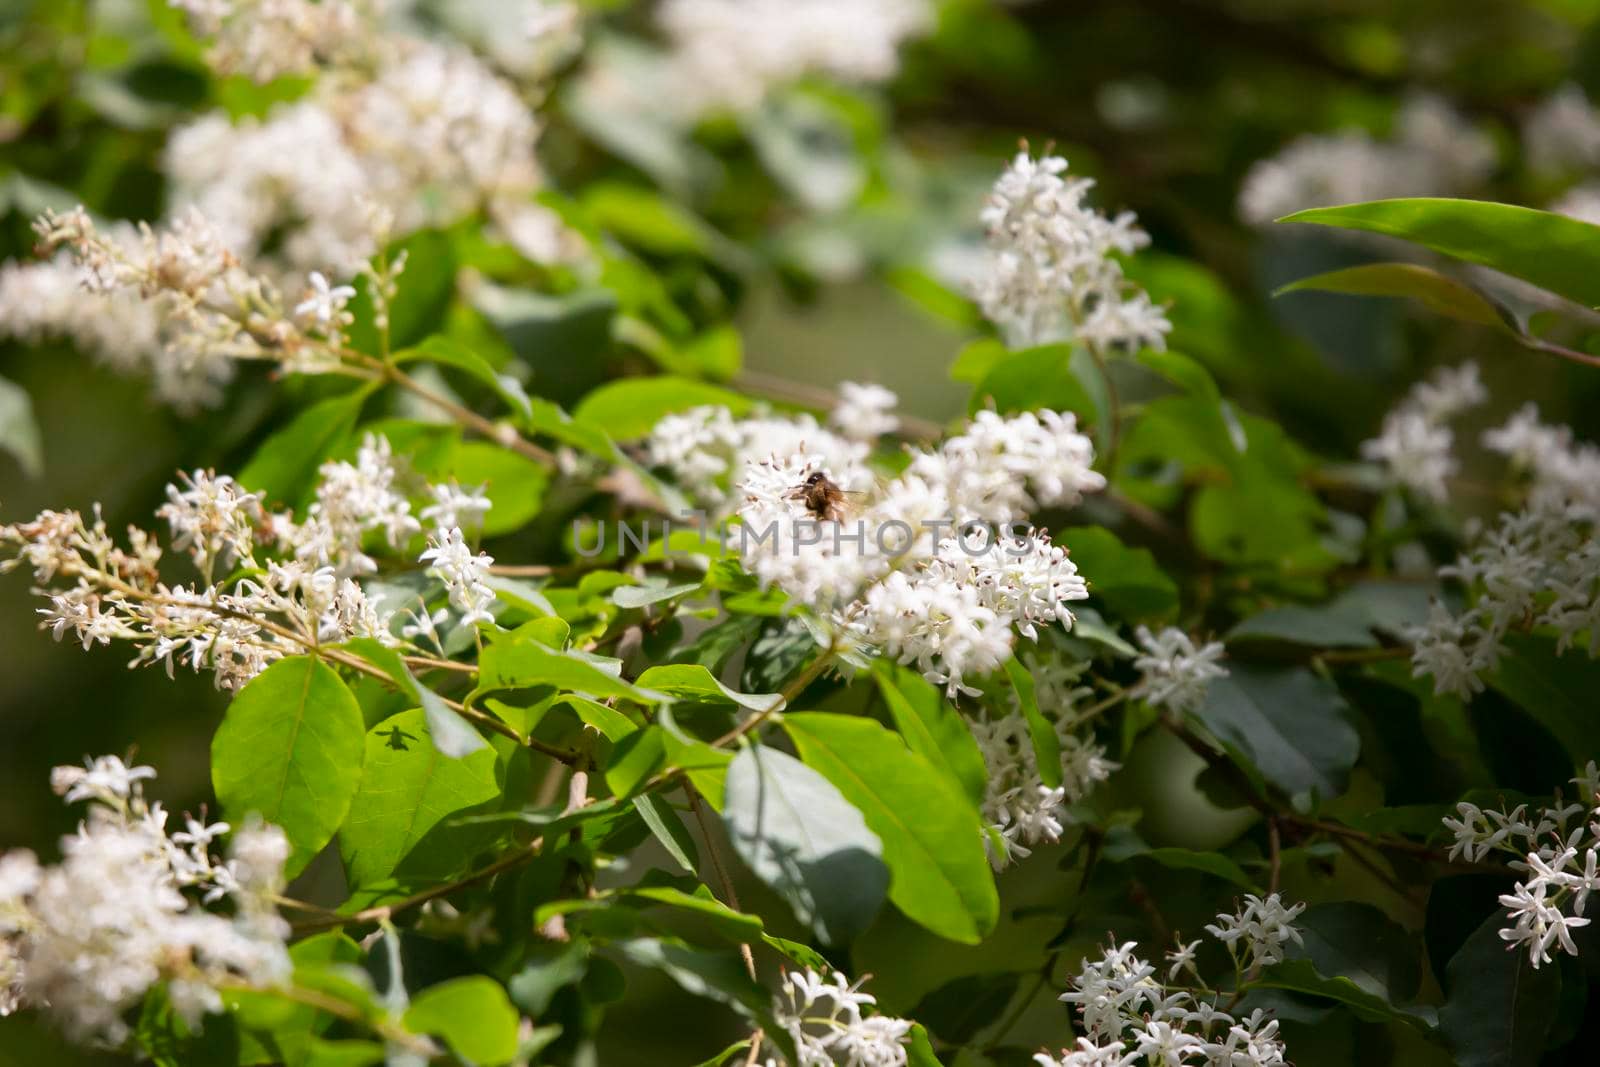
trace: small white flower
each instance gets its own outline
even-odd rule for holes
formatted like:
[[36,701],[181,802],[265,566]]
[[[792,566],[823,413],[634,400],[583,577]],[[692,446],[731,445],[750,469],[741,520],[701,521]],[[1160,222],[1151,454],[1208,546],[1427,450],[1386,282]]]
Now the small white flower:
[[494,559],[483,552],[473,553],[459,527],[453,527],[429,537],[428,547],[419,557],[420,562],[432,564],[427,573],[442,580],[448,591],[451,603],[461,614],[462,625],[493,621],[492,607],[496,594],[485,582]]
[[1166,708],[1179,714],[1195,710],[1203,702],[1209,681],[1226,676],[1227,672],[1218,662],[1225,653],[1222,643],[1212,642],[1197,647],[1191,638],[1180,629],[1169,627],[1156,634],[1140,625],[1135,636],[1146,652],[1135,659],[1134,666],[1140,671],[1145,700],[1154,706]]
[[292,314],[298,320],[307,322],[325,330],[339,322],[347,302],[356,295],[355,289],[348,285],[330,286],[327,277],[318,271],[311,271],[308,276],[309,288],[304,299],[294,307]]

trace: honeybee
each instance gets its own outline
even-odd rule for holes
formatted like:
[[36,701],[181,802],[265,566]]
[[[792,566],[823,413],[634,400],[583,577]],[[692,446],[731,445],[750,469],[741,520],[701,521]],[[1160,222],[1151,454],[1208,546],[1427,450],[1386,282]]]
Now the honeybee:
[[786,499],[802,501],[808,513],[814,518],[821,521],[843,521],[847,496],[860,495],[842,489],[821,471],[815,471],[785,494]]

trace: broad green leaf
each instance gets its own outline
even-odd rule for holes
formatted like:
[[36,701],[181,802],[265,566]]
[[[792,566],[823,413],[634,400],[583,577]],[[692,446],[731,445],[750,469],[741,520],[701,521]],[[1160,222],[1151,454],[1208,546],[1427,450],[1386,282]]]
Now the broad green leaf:
[[511,376],[500,373],[482,356],[458,340],[442,335],[435,335],[427,338],[415,347],[395,354],[394,359],[397,363],[425,360],[460,370],[497,394],[524,421],[532,418],[532,409],[529,397],[520,382]]
[[613,947],[623,958],[637,966],[660,971],[692,995],[717,1001],[735,1009],[766,1028],[768,1038],[793,1061],[794,1053],[792,1038],[772,1019],[770,992],[749,977],[739,956],[732,951],[716,952],[693,948],[674,938],[635,938],[619,942]]
[[589,949],[586,942],[579,940],[564,942],[540,942],[531,946],[519,972],[508,981],[507,988],[513,1002],[524,1012],[536,1018],[545,1014],[554,996],[563,988],[578,983],[588,971]]
[[691,874],[698,874],[698,850],[692,837],[675,810],[659,794],[651,793],[635,796],[632,802],[657,840],[684,872]]
[[[389,305],[389,341],[391,349],[398,350],[417,342],[439,327],[455,289],[456,263],[454,245],[448,234],[435,230],[422,230],[407,237],[388,250],[390,262],[403,253],[406,257],[405,267],[397,279],[397,290]],[[375,326],[369,279],[362,279],[349,306],[355,320],[347,334],[350,346],[360,351],[377,355],[381,346],[379,332]]]
[[1121,863],[1134,858],[1145,859],[1171,869],[1195,870],[1210,874],[1252,892],[1258,891],[1258,886],[1235,861],[1219,852],[1194,850],[1176,847],[1152,848],[1131,828],[1115,827],[1108,834],[1101,854],[1108,860]]
[[596,698],[617,697],[644,704],[654,704],[666,696],[626,682],[589,661],[567,653],[555,651],[537,642],[502,638],[484,647],[479,663],[480,691],[527,688],[546,685]]
[[826,777],[790,756],[771,748],[751,744],[736,755],[727,769],[723,817],[732,846],[749,868],[791,906],[797,917],[827,943],[844,945],[867,928],[879,910],[891,877],[883,863],[883,844],[859,812]]
[[450,459],[450,472],[461,485],[470,488],[483,485],[492,505],[484,518],[481,533],[486,537],[496,537],[522,528],[540,512],[550,475],[545,467],[495,444],[482,441],[471,441],[458,444]]
[[759,713],[781,709],[785,701],[779,693],[741,693],[722,684],[706,667],[694,664],[671,664],[649,668],[638,677],[638,685],[679,699],[700,703],[733,704]]
[[1378,644],[1365,617],[1353,610],[1342,610],[1337,603],[1314,606],[1288,605],[1271,608],[1251,616],[1238,623],[1225,637],[1229,645],[1259,643],[1282,643],[1314,648],[1373,648]]
[[727,257],[742,258],[729,241],[709,225],[676,203],[645,187],[617,182],[595,182],[584,190],[581,203],[596,223],[628,244],[658,255],[695,255],[711,258]]
[[1411,241],[1445,255],[1498,270],[1591,308],[1600,305],[1600,227],[1563,215],[1508,204],[1444,198],[1416,198],[1387,200],[1299,211],[1279,221],[1310,223],[1378,233]]
[[1381,1022],[1396,1019],[1428,1031],[1435,1024],[1432,1007],[1408,1005],[1420,982],[1416,939],[1372,905],[1350,902],[1314,904],[1296,922],[1304,944],[1290,947],[1288,960],[1267,969],[1255,986],[1289,990],[1339,1001],[1364,1019]]
[[475,975],[450,980],[427,988],[414,996],[404,1015],[404,1023],[410,1031],[440,1036],[458,1056],[481,1067],[492,1067],[509,1062],[516,1054],[519,1015],[503,988],[489,977]]
[[1600,753],[1600,716],[1596,712],[1596,694],[1600,694],[1600,661],[1592,660],[1576,649],[1557,655],[1553,638],[1520,634],[1507,634],[1496,672],[1488,679],[1492,687],[1516,703],[1525,713],[1545,727],[1570,755],[1576,767]]
[[333,1040],[314,1038],[309,1045],[305,1062],[306,1067],[373,1067],[386,1061],[386,1051],[383,1045],[374,1041],[349,1039]]
[[637,609],[690,594],[702,588],[704,582],[694,582],[675,584],[669,584],[662,582],[654,582],[645,584],[622,586],[612,591],[612,602],[623,609]]
[[1211,681],[1205,701],[1194,716],[1219,739],[1240,753],[1262,776],[1300,804],[1314,797],[1326,801],[1341,794],[1361,747],[1351,710],[1335,685],[1303,668],[1275,669],[1231,661],[1228,676]]
[[602,385],[585,396],[573,413],[576,419],[601,427],[613,440],[628,441],[644,437],[663,416],[707,405],[725,406],[736,416],[750,411],[751,401],[742,395],[721,387],[688,379],[668,376],[623,379]]
[[291,877],[299,872],[331,839],[343,821],[360,783],[365,747],[365,729],[359,706],[336,672],[312,657],[296,656],[277,661],[246,685],[230,704],[213,739],[211,750],[213,788],[225,814],[238,826],[252,812],[283,829],[293,849],[286,868]]
[[1069,550],[1072,561],[1086,578],[1091,596],[1122,618],[1130,620],[1169,618],[1178,608],[1178,589],[1176,583],[1157,565],[1149,549],[1130,548],[1109,531],[1101,527],[1080,527],[1063,529],[1053,540]]
[[991,405],[1001,413],[1046,409],[1075,413],[1081,418],[1094,421],[1098,409],[1091,396],[1072,368],[1072,347],[1066,344],[1056,344],[1012,352],[995,360],[975,386],[969,402],[969,411],[973,412]]
[[1424,266],[1405,263],[1382,263],[1362,265],[1321,274],[1294,282],[1275,291],[1274,296],[1309,290],[1355,295],[1410,298],[1418,300],[1435,313],[1461,321],[1512,331],[1507,315],[1476,289]]
[[401,693],[419,706],[427,718],[429,740],[446,757],[461,758],[487,749],[487,744],[472,725],[435,693],[415,680],[398,652],[374,638],[355,638],[343,645],[368,662],[383,669]]
[[1018,704],[1027,723],[1040,779],[1047,787],[1056,788],[1062,786],[1063,770],[1060,739],[1052,722],[1043,715],[1037,701],[1033,679],[1026,667],[1014,656],[1005,663],[1005,673],[1017,697]]
[[1445,972],[1446,1001],[1439,1012],[1439,1030],[1460,1067],[1530,1067],[1541,1062],[1546,1038],[1556,1017],[1561,983],[1560,968],[1550,964],[1535,970],[1525,949],[1509,947],[1499,936],[1499,929],[1508,924],[1502,911],[1492,912],[1452,957]]
[[[505,287],[486,282],[473,287],[472,302],[491,322],[517,356],[530,367],[539,393],[555,403],[569,404],[604,380],[609,354],[613,349],[612,330],[617,308],[617,294],[605,288],[587,288],[555,295]],[[531,405],[535,423],[548,419],[551,408],[535,399]]]
[[281,430],[266,439],[238,475],[238,482],[248,489],[261,492],[267,501],[297,506],[307,497],[319,466],[353,430],[361,410],[371,390],[362,388],[317,403],[303,410]]
[[924,759],[909,750],[901,739],[870,719],[822,713],[787,714],[782,722],[805,762],[823,774],[860,811],[874,834],[882,840],[882,856],[891,873],[890,900],[907,916],[942,937],[974,944],[993,928],[998,915],[998,900],[976,813],[955,784],[935,773]]
[[702,885],[692,894],[670,886],[650,886],[630,888],[623,894],[630,899],[668,906],[695,913],[721,936],[734,943],[747,943],[759,940],[764,925],[759,917],[734,910],[712,896],[709,889]]
[[530,414],[527,428],[534,433],[544,435],[600,458],[610,460],[617,458],[620,453],[602,428],[576,420],[555,403],[539,397],[530,398]]
[[41,439],[31,400],[26,391],[11,381],[0,378],[0,450],[9,453],[16,461],[26,478],[38,478],[42,472],[43,460]]
[[981,804],[985,794],[988,774],[982,755],[966,722],[935,687],[914,670],[881,660],[876,664],[875,678],[896,727],[910,748],[950,776],[960,786],[974,806]]
[[980,338],[965,345],[959,352],[949,371],[952,380],[967,382],[977,386],[999,362],[1011,352],[1004,343],[995,338]]
[[1169,349],[1158,350],[1144,347],[1137,355],[1138,362],[1150,368],[1186,392],[1204,397],[1214,402],[1221,400],[1220,391],[1210,371],[1203,365],[1191,357]]
[[[279,1063],[294,1067],[311,1064],[316,1035],[328,1029],[334,1017],[314,1007],[290,1000],[269,989],[236,991],[228,996],[225,1002],[241,1028],[241,1063]],[[295,944],[289,950],[297,981],[304,979],[313,984],[323,984],[316,978],[330,970],[356,965],[362,957],[360,946],[338,930],[311,935]],[[358,990],[356,1000],[365,1000],[365,994]]]
[[351,885],[366,885],[389,876],[406,853],[445,817],[499,796],[494,750],[485,747],[461,759],[446,758],[428,738],[431,733],[425,712],[417,708],[385,720],[367,733],[363,778],[339,834],[340,849]]

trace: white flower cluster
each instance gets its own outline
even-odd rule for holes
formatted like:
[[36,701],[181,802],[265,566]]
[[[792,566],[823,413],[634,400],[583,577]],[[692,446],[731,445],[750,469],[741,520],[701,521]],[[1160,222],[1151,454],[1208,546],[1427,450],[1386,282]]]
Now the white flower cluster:
[[897,402],[893,393],[877,385],[841,384],[841,400],[829,421],[835,429],[823,426],[809,413],[782,414],[763,411],[738,419],[724,406],[707,405],[661,418],[644,444],[647,464],[666,470],[698,503],[721,515],[737,502],[736,485],[746,468],[771,455],[815,454],[839,486],[850,491],[866,490],[873,482],[865,463],[876,438],[899,422],[891,413]]
[[1073,715],[1073,704],[1093,691],[1076,684],[1088,664],[1024,656],[1036,686],[1035,696],[1041,710],[1051,717],[1061,746],[1062,785],[1047,787],[1041,779],[1028,723],[1019,710],[969,722],[988,772],[981,813],[991,832],[986,838],[992,864],[999,870],[1030,855],[1034,846],[1058,841],[1069,816],[1065,808],[1086,798],[1097,783],[1105,781],[1120,765],[1105,758],[1106,752],[1083,727],[1085,721]]
[[[1098,961],[1084,960],[1061,1000],[1076,1005],[1086,1035],[1058,1057],[1042,1054],[1034,1057],[1039,1067],[1130,1067],[1137,1063],[1210,1067],[1282,1067],[1286,1049],[1277,1034],[1278,1024],[1259,1009],[1240,1020],[1188,990],[1169,986],[1184,969],[1195,973],[1194,954],[1199,942],[1180,942],[1166,957],[1171,968],[1164,982],[1153,965],[1135,956],[1136,942],[1109,945]],[[1253,958],[1263,964],[1281,959],[1281,945],[1301,939],[1291,923],[1305,905],[1285,907],[1276,893],[1264,899],[1249,897],[1240,913],[1218,915],[1218,925],[1206,928],[1227,945],[1238,966]]]
[[1253,225],[1262,225],[1301,209],[1405,196],[1448,195],[1467,191],[1487,180],[1498,162],[1494,139],[1468,122],[1441,98],[1424,92],[1409,95],[1397,116],[1393,136],[1383,142],[1362,131],[1298,137],[1275,156],[1255,163],[1243,182],[1238,203],[1240,218]]
[[902,42],[929,30],[934,20],[929,0],[664,0],[657,18],[671,45],[668,61],[671,84],[679,96],[675,106],[691,116],[718,111],[746,112],[757,108],[771,91],[814,73],[858,84],[888,81],[898,70],[898,50]]
[[[34,342],[61,335],[114,369],[151,374],[158,398],[183,410],[216,404],[238,358],[278,358],[303,371],[332,361],[308,336],[337,343],[351,290],[326,281],[354,277],[390,238],[484,209],[512,244],[536,261],[575,256],[575,237],[531,197],[544,182],[534,151],[541,126],[518,90],[464,48],[390,32],[377,24],[379,0],[181,0],[199,31],[216,37],[213,62],[262,77],[335,66],[306,96],[259,119],[209,114],[172,133],[163,159],[170,191],[169,219],[156,230],[119,226],[97,233],[83,213],[43,220],[47,246],[71,245],[80,266],[65,259],[0,268],[0,331]],[[307,299],[293,315],[278,291],[292,291],[309,279]]]
[[1484,688],[1480,675],[1496,668],[1506,635],[1512,628],[1549,627],[1558,633],[1558,651],[1580,644],[1591,658],[1600,655],[1600,539],[1595,536],[1600,517],[1600,450],[1591,445],[1574,445],[1567,429],[1542,425],[1531,405],[1516,414],[1503,426],[1484,433],[1484,446],[1509,457],[1514,466],[1531,475],[1532,489],[1523,511],[1501,515],[1497,524],[1482,531],[1464,555],[1439,572],[1468,586],[1470,604],[1458,615],[1436,602],[1426,624],[1410,630],[1415,676],[1432,675],[1436,692],[1468,696]]
[[371,28],[370,15],[385,5],[385,0],[167,0],[172,7],[183,10],[195,34],[213,39],[206,59],[221,74],[241,74],[263,84],[283,76],[312,74],[321,64],[333,62],[352,63],[365,56]]
[[1558,175],[1589,171],[1600,165],[1600,113],[1594,109],[1583,89],[1574,83],[1560,88],[1536,107],[1525,119],[1522,129],[1522,141],[1527,164],[1533,171]]
[[[44,512],[31,522],[0,526],[0,541],[14,556],[0,564],[0,572],[27,565],[50,607],[41,609],[42,623],[59,640],[70,631],[85,648],[119,639],[139,648],[131,666],[161,662],[170,675],[176,663],[212,671],[218,687],[236,690],[280,657],[361,635],[400,645],[391,628],[392,614],[380,613],[354,578],[377,568],[365,549],[367,534],[380,532],[393,550],[403,549],[420,530],[385,438],[368,436],[353,463],[332,460],[321,467],[321,479],[304,521],[264,508],[258,494],[244,491],[232,478],[199,471],[181,476],[156,514],[168,522],[174,548],[186,554],[203,577],[200,584],[167,584],[160,575],[161,548],[152,534],[130,527],[127,551],[117,546],[97,513],[91,523],[77,512]],[[465,564],[450,556],[437,569],[466,624],[485,619],[493,594],[480,580],[487,558],[466,556]],[[450,485],[428,487],[436,502],[423,516],[453,521],[434,536],[466,553],[458,523],[478,524],[489,503],[481,494]],[[213,580],[236,569],[239,576]]]
[[[861,982],[851,983],[838,971],[825,976],[809,969],[786,973],[782,997],[775,1001],[774,1014],[796,1045],[798,1060],[794,1067],[833,1067],[840,1062],[848,1067],[904,1067],[908,1062],[907,1043],[912,1025],[908,1020],[862,1011],[876,1003],[875,997],[860,991]],[[787,1062],[781,1057],[767,1057],[765,1067],[780,1067]]]
[[[78,767],[56,767],[51,782],[68,803],[91,802],[77,833],[62,839],[62,863],[45,868],[25,849],[0,855],[0,1016],[20,1007],[37,1007],[56,1017],[73,1038],[118,1044],[128,1035],[123,1016],[156,983],[165,981],[172,1006],[193,1027],[203,1014],[222,1011],[221,987],[268,986],[287,980],[292,965],[284,943],[290,929],[273,908],[289,850],[283,832],[272,826],[247,827],[233,834],[232,859],[219,863],[208,848],[229,826],[189,820],[186,830],[168,835],[163,806],[145,800],[140,782],[156,774],[150,767],[130,767],[111,755]],[[197,896],[208,903],[227,896],[234,905],[232,919],[205,911]]]
[[1449,857],[1481,862],[1496,850],[1514,856],[1509,865],[1524,874],[1511,893],[1498,897],[1513,924],[1500,930],[1500,937],[1513,946],[1525,945],[1533,968],[1552,961],[1552,949],[1558,946],[1571,956],[1579,954],[1570,932],[1591,923],[1583,915],[1590,893],[1600,888],[1600,770],[1591,760],[1582,775],[1571,780],[1577,788],[1578,801],[1541,809],[1533,822],[1524,803],[1510,811],[1486,810],[1465,801],[1457,805],[1458,818],[1442,820],[1456,838]]
[[1431,379],[1417,384],[1404,400],[1387,414],[1378,437],[1362,443],[1362,456],[1385,465],[1395,482],[1433,500],[1443,503],[1448,497],[1448,479],[1455,474],[1458,464],[1453,452],[1454,435],[1447,423],[1459,414],[1483,403],[1488,398],[1475,363],[1469,362],[1454,368],[1441,368]]
[[[842,515],[815,512],[802,489],[816,475],[843,486],[862,484],[865,468],[832,469],[820,454],[777,454],[747,465],[739,489],[737,540],[746,568],[761,581],[822,612],[840,635],[918,669],[951,692],[979,692],[962,679],[995,670],[1010,657],[1017,632],[1035,640],[1039,624],[1072,624],[1068,602],[1087,598],[1087,587],[1063,549],[1021,521],[1038,506],[1071,506],[1106,483],[1091,467],[1094,449],[1070,416],[1049,412],[1003,417],[986,410],[936,451],[916,450],[904,474],[885,485],[877,500]],[[692,435],[712,420],[657,427],[652,451],[658,461],[670,454],[679,470],[717,471],[732,459],[714,453],[703,462],[694,440],[673,439],[686,426]],[[721,432],[718,444],[739,431]],[[722,415],[723,426],[738,426]]]
[[987,232],[989,263],[977,282],[975,295],[986,317],[1000,327],[1011,347],[1025,347],[1072,338],[1099,349],[1152,347],[1162,349],[1171,326],[1163,309],[1153,304],[1147,294],[1126,279],[1116,255],[1128,255],[1148,244],[1148,236],[1138,228],[1131,211],[1110,218],[1085,203],[1092,179],[1063,177],[1069,164],[1058,155],[1035,159],[1023,150],[999,178],[980,216]]
[[1198,709],[1204,701],[1209,682],[1229,673],[1218,663],[1226,651],[1221,643],[1211,642],[1197,647],[1188,634],[1171,626],[1155,634],[1142,625],[1136,629],[1136,638],[1145,651],[1133,661],[1141,676],[1139,686],[1146,701],[1153,706],[1181,715]]

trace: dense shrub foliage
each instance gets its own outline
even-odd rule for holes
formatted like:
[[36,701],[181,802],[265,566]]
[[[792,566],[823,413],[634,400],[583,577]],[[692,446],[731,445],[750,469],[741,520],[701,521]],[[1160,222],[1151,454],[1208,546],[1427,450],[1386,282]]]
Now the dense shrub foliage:
[[[523,1064],[1012,1065],[1526,1064],[1581,1061],[1595,1039],[1589,894],[1600,889],[1600,455],[1591,441],[1600,281],[1600,115],[1587,100],[1589,3],[1508,3],[1470,18],[1423,3],[1409,16],[1140,0],[1142,62],[1168,62],[1213,37],[1247,59],[1110,70],[1131,23],[1111,9],[955,0],[664,0],[660,4],[347,0],[103,0],[5,14],[0,198],[15,256],[0,269],[0,445],[38,514],[3,514],[0,567],[54,640],[137,672],[39,694],[64,733],[20,750],[10,798],[53,789],[77,827],[53,845],[47,817],[0,855],[0,1041],[181,1064]],[[55,446],[106,430],[68,403],[109,373],[138,383],[130,425],[182,438],[155,494],[58,478]],[[877,364],[839,369],[813,334],[786,367],[746,350],[756,303],[803,323],[839,292],[870,290],[950,345],[950,360],[885,327]],[[966,405],[956,414],[925,387],[946,372]],[[31,678],[32,645],[8,646],[8,675]],[[1282,99],[1290,70],[1316,88]]]

